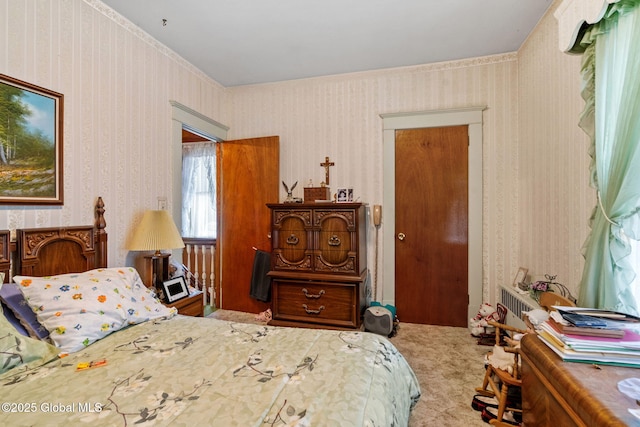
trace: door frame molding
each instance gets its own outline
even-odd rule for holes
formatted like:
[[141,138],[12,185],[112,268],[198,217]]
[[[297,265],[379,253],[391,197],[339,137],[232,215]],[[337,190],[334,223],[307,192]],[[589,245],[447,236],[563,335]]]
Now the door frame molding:
[[[483,112],[486,106],[468,108],[402,113],[380,114],[383,121],[383,232],[383,260],[393,260],[383,264],[383,304],[395,305],[395,136],[395,130],[464,125],[468,125],[469,140],[468,159],[468,211],[468,288],[469,302],[467,319],[473,318],[482,301],[483,268],[482,245],[483,204],[482,171]],[[385,222],[388,230],[384,229]]]

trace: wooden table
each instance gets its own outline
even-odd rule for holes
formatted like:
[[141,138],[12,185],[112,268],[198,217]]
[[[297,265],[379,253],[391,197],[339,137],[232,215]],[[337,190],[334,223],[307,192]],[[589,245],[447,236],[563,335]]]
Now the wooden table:
[[592,364],[572,362],[564,362],[534,334],[527,334],[521,341],[523,418],[523,425],[527,427],[548,426],[560,427],[577,426],[617,426],[640,425],[640,421],[628,412],[629,408],[640,409],[640,405],[617,390],[617,383],[621,380],[632,377],[640,377],[640,369],[602,365],[597,368]]

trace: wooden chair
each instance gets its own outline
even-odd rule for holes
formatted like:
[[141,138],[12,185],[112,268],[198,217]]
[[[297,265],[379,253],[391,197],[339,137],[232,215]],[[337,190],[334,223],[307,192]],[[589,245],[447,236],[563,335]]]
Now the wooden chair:
[[[493,425],[506,426],[514,425],[513,424],[502,421],[506,411],[511,411],[516,414],[522,414],[521,405],[512,405],[508,400],[510,390],[521,387],[521,382],[519,368],[519,356],[518,349],[510,345],[502,346],[504,351],[513,355],[513,362],[510,366],[509,370],[502,369],[495,367],[490,363],[487,363],[484,379],[481,387],[476,388],[476,393],[489,397],[495,397],[498,401],[498,406],[497,417],[488,422]],[[511,340],[513,335],[508,333],[526,333],[527,331],[510,326],[502,323],[494,322],[488,322],[491,326],[495,327],[495,345],[500,347],[506,338],[507,344]]]

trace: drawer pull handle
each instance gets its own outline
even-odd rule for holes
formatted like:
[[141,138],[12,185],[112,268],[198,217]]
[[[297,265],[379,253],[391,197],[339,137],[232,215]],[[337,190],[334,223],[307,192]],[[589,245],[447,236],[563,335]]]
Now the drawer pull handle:
[[341,242],[340,238],[336,235],[333,235],[329,238],[328,242],[329,246],[340,246]]
[[318,294],[317,295],[309,294],[307,289],[303,287],[302,292],[306,298],[313,299],[317,299],[321,297],[325,292],[324,290],[320,290]]
[[324,306],[320,306],[318,310],[310,310],[306,304],[304,304],[302,305],[305,310],[307,314],[320,314],[325,308]]
[[291,234],[286,240],[287,244],[292,245],[297,245],[299,241],[299,239],[295,234]]

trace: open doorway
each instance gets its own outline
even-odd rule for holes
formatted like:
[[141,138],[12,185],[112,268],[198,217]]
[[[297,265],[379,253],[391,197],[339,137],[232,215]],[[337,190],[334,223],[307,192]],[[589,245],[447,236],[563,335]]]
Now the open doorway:
[[[194,143],[223,141],[227,139],[227,127],[175,101],[171,101],[172,111],[172,162],[171,166],[172,186],[172,196],[169,208],[176,223],[183,233],[183,193],[182,189],[183,171],[183,147],[185,143]],[[198,237],[182,235],[186,246],[180,255],[176,250],[175,256],[182,261],[185,265],[194,275],[204,292],[203,299],[205,307],[219,307],[219,263],[216,249],[217,243],[215,239],[218,235],[202,239]],[[213,214],[216,219],[215,226],[217,230],[217,208]]]
[[216,252],[218,224],[216,157],[218,143],[210,138],[184,126],[182,132],[182,178],[181,221],[180,228],[185,247],[182,254],[182,262],[192,285],[204,291],[203,300],[205,311],[205,315],[220,306],[217,296],[219,287],[216,278],[219,274],[219,264]]
[[216,165],[217,229],[215,255],[215,273],[216,307],[233,310],[259,313],[268,307],[268,303],[251,300],[249,291],[253,260],[254,248],[270,248],[270,216],[266,203],[277,203],[279,194],[279,140],[277,136],[228,141],[227,134],[228,128],[176,102],[171,102],[173,109],[173,161],[172,168],[173,204],[172,211],[177,224],[182,224],[181,206],[182,158],[182,137],[184,129],[196,134],[216,141]]

